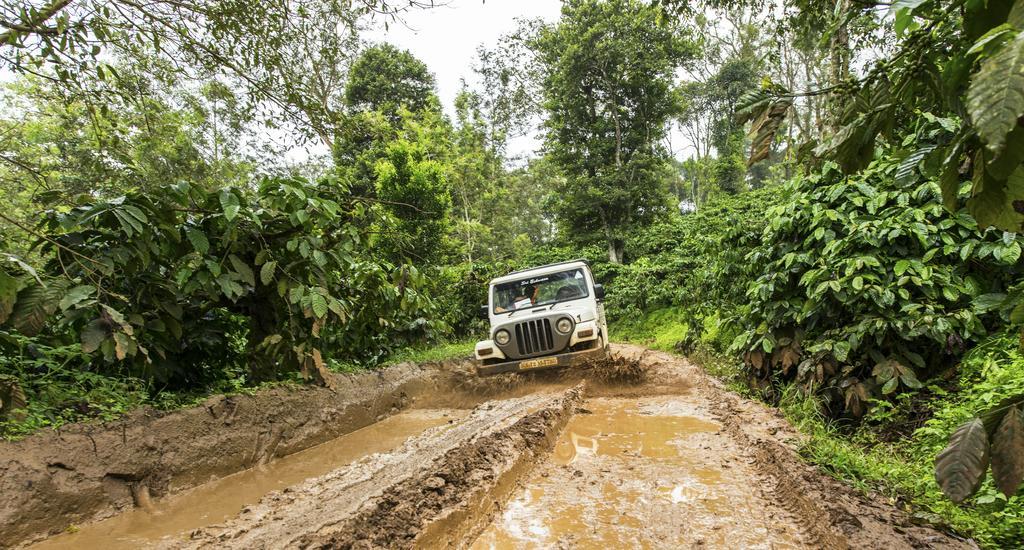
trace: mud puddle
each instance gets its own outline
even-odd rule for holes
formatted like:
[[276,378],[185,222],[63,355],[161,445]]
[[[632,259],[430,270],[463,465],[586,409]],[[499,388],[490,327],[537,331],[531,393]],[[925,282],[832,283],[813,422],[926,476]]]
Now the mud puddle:
[[129,549],[152,545],[169,538],[178,538],[195,529],[224,521],[269,493],[320,475],[374,453],[388,452],[412,437],[430,428],[452,424],[466,417],[470,411],[455,409],[414,409],[401,412],[376,423],[322,444],[279,459],[269,464],[221,478],[186,492],[152,504],[148,510],[136,509],[46,540],[30,548],[37,549],[59,549],[102,548],[106,550]]
[[549,461],[538,469],[472,546],[476,550],[519,548],[657,548],[698,546],[712,548],[800,548],[798,528],[760,499],[750,482],[752,474],[719,435],[721,427],[680,395],[636,398],[596,398],[586,401],[563,432]]

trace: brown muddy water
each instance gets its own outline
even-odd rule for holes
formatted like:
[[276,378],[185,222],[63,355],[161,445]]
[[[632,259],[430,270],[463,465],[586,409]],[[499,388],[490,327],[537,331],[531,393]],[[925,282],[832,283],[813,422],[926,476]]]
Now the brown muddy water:
[[548,463],[537,470],[472,546],[474,550],[534,548],[655,548],[700,546],[715,548],[798,548],[794,533],[773,526],[736,465],[723,457],[733,454],[713,446],[721,427],[676,395],[635,399],[601,398],[589,399],[567,425]]
[[152,545],[167,539],[184,537],[192,530],[224,521],[271,492],[292,486],[309,478],[319,476],[371,454],[391,451],[408,439],[430,428],[454,423],[466,417],[468,410],[452,409],[414,409],[401,412],[376,423],[322,444],[279,459],[266,465],[236,473],[152,504],[149,510],[137,509],[52,537],[30,548],[43,550],[97,548],[108,550],[131,549]]

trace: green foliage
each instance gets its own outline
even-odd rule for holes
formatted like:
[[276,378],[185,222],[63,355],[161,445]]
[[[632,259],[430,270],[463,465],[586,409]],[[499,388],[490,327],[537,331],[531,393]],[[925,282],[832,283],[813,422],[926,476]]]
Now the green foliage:
[[112,419],[145,403],[149,395],[143,382],[137,378],[105,376],[89,369],[91,357],[76,344],[53,347],[39,340],[0,330],[0,385],[13,384],[24,397],[24,406],[9,409],[7,399],[0,407],[0,437],[15,438],[45,427],[57,427],[83,417],[96,417],[102,419]]
[[553,238],[553,227],[549,207],[554,185],[561,178],[548,158],[532,159],[524,166],[509,170],[503,166],[504,134],[492,127],[479,94],[463,90],[456,99],[456,117],[453,141],[453,155],[450,176],[453,200],[451,238],[458,254],[464,262],[471,264],[500,262],[523,255],[530,249]]
[[401,237],[396,244],[402,254],[414,257],[422,263],[427,263],[436,256],[446,225],[448,211],[451,205],[451,200],[445,165],[429,157],[429,152],[421,141],[416,143],[401,139],[388,143],[384,155],[376,164],[376,195],[394,215],[394,228]]
[[[999,498],[1005,500],[1020,492],[1024,469],[1024,426],[1021,421],[1020,407],[1024,400],[1024,381],[1019,377],[1022,363],[1019,342],[1003,334],[987,341],[969,354],[963,363],[960,384],[964,391],[952,402],[957,405],[947,412],[939,414],[920,431],[937,439],[952,429],[948,444],[936,458],[935,476],[943,491],[954,502],[962,502],[979,491],[984,481],[987,469],[991,466],[993,484],[984,490],[978,499],[985,498],[986,502],[992,502],[997,488]],[[965,420],[967,414],[978,415]],[[934,453],[938,448],[931,448],[929,452]]]
[[263,180],[253,196],[236,187],[210,191],[183,183],[152,194],[137,193],[98,203],[85,202],[69,211],[51,211],[40,225],[46,236],[38,245],[50,258],[42,284],[20,274],[21,285],[9,325],[30,335],[46,321],[52,321],[54,335],[68,330],[81,342],[83,351],[102,357],[105,362],[141,377],[181,385],[201,382],[203,366],[229,363],[233,357],[225,340],[231,332],[245,334],[245,357],[252,361],[254,376],[265,379],[299,369],[306,377],[322,379],[325,353],[334,358],[378,354],[433,326],[424,319],[431,301],[419,292],[424,276],[412,266],[396,266],[367,254],[373,236],[366,228],[376,216],[372,207],[359,200],[344,200],[344,188],[333,178],[315,182],[292,178]]
[[[395,264],[413,260],[422,267],[436,263],[446,253],[444,239],[450,228],[452,161],[458,158],[452,144],[452,128],[440,111],[433,93],[433,82],[422,63],[409,54],[386,45],[372,48],[361,57],[349,78],[349,113],[337,128],[333,150],[337,175],[351,194],[377,204],[376,210],[384,215],[375,221],[374,232],[380,235],[377,242],[386,258]],[[401,80],[399,91],[392,89],[388,80],[381,80],[373,68],[382,63],[388,66],[379,70],[402,72],[387,75]]]
[[985,295],[1005,290],[1018,276],[1022,240],[1014,234],[980,229],[965,210],[951,214],[943,208],[937,183],[905,170],[899,156],[885,156],[854,177],[843,177],[833,164],[826,164],[821,173],[794,181],[792,201],[769,211],[770,224],[762,238],[763,245],[748,256],[748,261],[759,266],[762,274],[747,292],[752,306],[746,332],[735,342],[735,348],[746,353],[747,365],[761,378],[778,375],[826,392],[832,408],[862,415],[870,399],[906,388],[921,388],[921,381],[955,362],[961,351],[986,334],[988,327],[1000,321],[984,307]]
[[[929,155],[936,161],[925,163],[926,174],[943,179],[942,191],[947,205],[955,211],[960,191],[957,183],[962,172],[970,174],[971,192],[967,208],[982,227],[992,226],[1008,231],[1020,231],[1024,225],[1024,151],[1024,129],[1019,120],[1024,113],[1024,4],[1021,0],[998,2],[951,0],[895,3],[893,23],[899,44],[892,54],[877,61],[863,80],[836,86],[845,107],[835,116],[841,127],[815,150],[816,154],[837,163],[850,175],[866,167],[873,161],[877,141],[891,139],[896,122],[928,112],[964,119],[953,135],[930,146]],[[771,83],[762,90],[747,95],[742,110],[748,119],[773,120],[781,116],[778,108],[794,96],[780,86]]]
[[921,427],[890,442],[883,432],[892,428],[896,421],[906,422],[905,416],[893,417],[888,407],[875,407],[868,417],[869,424],[860,426],[856,431],[829,421],[816,400],[797,386],[788,386],[781,392],[780,405],[790,420],[809,436],[800,449],[808,459],[840,479],[853,483],[866,491],[875,491],[904,500],[911,505],[915,516],[923,520],[947,525],[963,535],[972,537],[986,548],[1013,548],[1024,536],[1024,501],[1020,492],[1009,497],[998,491],[994,481],[986,480],[977,494],[960,506],[955,505],[943,495],[934,477],[933,457],[945,446],[949,434],[979,411],[989,409],[1024,392],[1024,361],[1016,334],[1001,333],[987,339],[966,355],[953,383],[942,387],[930,386],[925,394],[899,396],[899,403],[913,403],[915,409],[927,411],[927,421],[912,423]]
[[686,321],[686,312],[678,308],[664,308],[652,311],[640,317],[616,317],[609,330],[617,341],[633,342],[650,348],[668,352],[678,351],[677,347],[688,335],[690,328]]
[[422,363],[427,362],[436,362],[449,360],[470,358],[473,354],[476,339],[461,340],[437,343],[426,346],[412,346],[391,354],[384,360],[384,364],[396,364],[404,362]]
[[141,90],[133,86],[122,86],[123,63],[141,72],[145,81],[163,82],[175,78],[197,79],[221,74],[237,87],[246,110],[262,107],[276,111],[274,123],[292,123],[297,138],[318,137],[328,144],[337,119],[344,73],[358,44],[359,18],[371,14],[391,20],[404,10],[426,6],[417,1],[371,0],[299,1],[283,3],[129,3],[113,6],[103,0],[53,1],[32,3],[8,1],[0,4],[0,18],[5,24],[0,34],[0,63],[7,70],[20,74],[42,75],[64,93],[88,101],[91,108],[103,113],[117,108],[106,103],[110,97],[138,98]]
[[767,221],[764,211],[781,199],[779,188],[767,188],[753,192],[712,197],[694,213],[672,216],[630,236],[627,244],[639,257],[632,263],[616,268],[607,281],[609,288],[607,305],[610,318],[636,318],[651,310],[681,305],[690,317],[698,318],[718,314],[728,317],[736,313],[745,299],[746,286],[759,272],[743,259],[749,249],[759,242],[761,230]]
[[795,386],[789,386],[782,391],[779,405],[789,421],[808,436],[801,442],[800,452],[806,459],[834,477],[868,493],[880,494],[905,503],[914,517],[919,521],[945,526],[964,536],[970,536],[984,548],[1008,548],[1019,542],[1024,524],[1024,507],[1018,497],[1009,502],[993,500],[966,508],[956,506],[943,496],[933,478],[931,455],[920,450],[927,442],[940,440],[940,435],[933,440],[918,434],[911,439],[891,443],[880,441],[874,433],[862,430],[852,433],[828,419],[815,399]]

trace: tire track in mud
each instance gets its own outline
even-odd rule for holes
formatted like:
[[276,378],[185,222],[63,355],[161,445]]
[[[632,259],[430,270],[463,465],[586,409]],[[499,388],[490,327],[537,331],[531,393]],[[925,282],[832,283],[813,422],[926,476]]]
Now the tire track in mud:
[[744,449],[724,432],[721,421],[713,415],[701,389],[703,373],[680,360],[639,349],[616,347],[616,361],[642,365],[645,384],[602,388],[586,400],[566,428],[551,457],[533,473],[482,536],[472,543],[473,550],[518,548],[808,548],[807,535],[802,523],[784,508],[773,502]]
[[766,495],[772,506],[783,511],[798,524],[803,535],[802,543],[808,547],[834,549],[863,548],[912,549],[930,548],[957,549],[978,548],[974,543],[914,522],[909,514],[889,504],[876,495],[865,495],[853,488],[826,475],[800,458],[797,445],[805,437],[791,426],[778,410],[739,396],[726,389],[721,383],[684,359],[667,354],[624,345],[618,351],[621,355],[637,357],[657,370],[676,372],[693,381],[693,399],[704,404],[714,420],[722,425],[721,433],[736,444],[742,458],[750,464],[751,486]]
[[[864,495],[857,490],[826,475],[800,458],[795,446],[804,436],[791,427],[778,412],[757,403],[744,400],[720,388],[714,390],[723,393],[723,398],[714,404],[713,413],[722,423],[727,434],[746,448],[767,484],[774,501],[780,503],[803,524],[810,544],[815,547],[842,550],[854,548],[920,549],[924,548],[961,549],[977,549],[977,544],[936,530],[928,526],[916,524],[909,514],[889,504],[877,495]],[[774,422],[751,423],[749,419],[775,417]]]
[[268,496],[224,525],[197,530],[189,541],[165,545],[172,548],[368,548],[372,547],[405,548],[420,545],[448,545],[473,537],[490,517],[487,508],[504,486],[511,488],[514,476],[547,450],[582,396],[581,385],[557,394],[539,394],[483,404],[457,425],[440,432],[429,430],[392,453],[371,456],[350,466]]
[[914,523],[907,514],[873,496],[866,496],[802,462],[794,444],[802,437],[775,410],[733,394],[699,368],[678,357],[633,346],[613,346],[615,361],[642,365],[646,383],[631,387],[605,388],[582,403],[582,411],[570,421],[552,456],[533,472],[473,546],[474,550],[517,548],[890,548],[975,548],[974,544]]

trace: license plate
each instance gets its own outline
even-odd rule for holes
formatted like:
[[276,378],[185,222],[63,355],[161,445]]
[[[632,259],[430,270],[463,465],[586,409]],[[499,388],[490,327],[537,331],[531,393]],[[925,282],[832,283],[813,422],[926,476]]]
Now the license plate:
[[558,361],[558,357],[551,357],[520,362],[519,370],[524,370],[557,365]]

